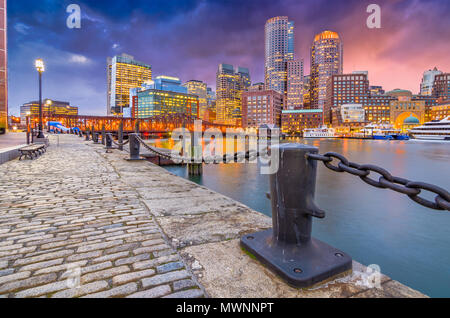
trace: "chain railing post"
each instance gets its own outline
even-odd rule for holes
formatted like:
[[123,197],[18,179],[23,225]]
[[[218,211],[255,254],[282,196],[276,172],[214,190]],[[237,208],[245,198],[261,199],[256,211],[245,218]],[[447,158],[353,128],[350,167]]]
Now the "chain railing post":
[[106,145],[106,137],[105,124],[103,124],[102,127],[102,144],[105,145]]
[[111,152],[112,146],[112,138],[113,138],[111,133],[107,133],[106,136],[106,142],[105,140],[106,147],[106,151],[107,153]]
[[123,120],[122,120],[119,125],[118,136],[118,145],[119,143],[118,149],[121,151],[123,151]]
[[129,161],[136,161],[145,160],[140,158],[140,142],[136,133],[131,133],[133,134],[129,134],[129,140],[130,158],[126,160]]
[[97,143],[95,144],[99,143],[99,134],[98,132],[94,132],[92,138],[94,143]]
[[279,170],[270,176],[270,181],[273,228],[269,230],[247,235],[241,238],[241,245],[263,263],[294,287],[309,287],[352,269],[352,258],[345,253],[311,237],[312,217],[324,218],[325,213],[316,207],[314,201],[317,167],[317,163],[307,159],[307,153],[318,153],[318,148],[300,144],[280,144],[272,147],[271,151],[279,151]]
[[86,133],[85,140],[85,141],[89,141],[90,139],[90,131],[88,130],[86,130],[85,135]]

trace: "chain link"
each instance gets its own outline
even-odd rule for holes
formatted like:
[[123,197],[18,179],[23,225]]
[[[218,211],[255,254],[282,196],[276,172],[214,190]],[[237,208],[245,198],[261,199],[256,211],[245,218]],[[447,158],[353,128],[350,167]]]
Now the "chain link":
[[[307,158],[311,160],[322,161],[327,168],[336,172],[345,172],[357,176],[366,183],[372,186],[383,189],[389,189],[407,195],[410,199],[423,206],[437,210],[446,210],[450,211],[450,193],[444,189],[434,185],[422,182],[415,182],[402,178],[394,176],[386,170],[378,166],[369,164],[363,165],[351,162],[341,154],[329,152],[322,155],[320,154],[308,153]],[[423,191],[428,191],[436,195],[433,202],[418,195]],[[373,172],[381,176],[377,180],[373,177],[369,177]],[[336,165],[332,164],[335,158],[339,161]]]

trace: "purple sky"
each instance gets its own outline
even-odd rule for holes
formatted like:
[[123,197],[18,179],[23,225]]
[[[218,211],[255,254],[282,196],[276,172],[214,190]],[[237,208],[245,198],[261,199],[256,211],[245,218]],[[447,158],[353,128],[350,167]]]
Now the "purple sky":
[[[264,72],[264,24],[268,18],[279,15],[286,15],[295,22],[296,44],[296,57],[305,59],[306,74],[309,72],[309,49],[315,34],[327,29],[338,32],[344,43],[344,71],[368,70],[371,85],[383,85],[386,89],[403,88],[418,93],[422,72],[436,66],[443,71],[450,71],[450,19],[450,1],[442,0],[418,1],[306,0],[224,0],[220,1],[192,0],[176,1],[112,0],[108,1],[80,0],[16,0],[8,2],[9,52],[9,106],[11,114],[18,114],[20,105],[26,102],[37,99],[37,74],[32,63],[38,56],[45,60],[47,68],[44,78],[44,98],[68,101],[80,108],[80,114],[106,115],[106,57],[124,52],[152,65],[154,76],[161,75],[179,76],[183,82],[192,79],[202,80],[215,88],[215,75],[218,63],[227,63],[249,68],[253,82],[262,81]],[[382,7],[382,29],[368,29],[366,25],[366,6],[374,1]],[[79,30],[67,28],[65,22],[67,17],[66,6],[72,3],[80,4],[82,11],[82,26]]]

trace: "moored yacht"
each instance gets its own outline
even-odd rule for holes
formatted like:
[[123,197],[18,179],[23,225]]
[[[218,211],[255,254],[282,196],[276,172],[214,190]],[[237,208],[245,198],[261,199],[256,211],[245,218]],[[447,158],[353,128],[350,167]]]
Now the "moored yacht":
[[442,120],[436,120],[428,122],[421,126],[416,127],[410,130],[409,134],[416,139],[421,140],[446,140],[450,141],[450,116],[448,116]]
[[334,128],[329,128],[325,125],[319,128],[308,128],[303,131],[303,137],[306,138],[334,138],[336,137],[336,133]]

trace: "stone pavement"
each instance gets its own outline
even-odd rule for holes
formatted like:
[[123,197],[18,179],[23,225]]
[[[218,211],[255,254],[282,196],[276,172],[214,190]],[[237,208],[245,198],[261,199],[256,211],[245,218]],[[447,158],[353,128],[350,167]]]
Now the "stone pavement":
[[127,154],[116,150],[107,155],[103,146],[94,144],[72,135],[51,136],[51,145],[46,154],[33,161],[12,161],[0,166],[0,297],[424,297],[426,296],[382,275],[380,288],[369,288],[360,282],[367,268],[355,262],[353,273],[310,289],[292,289],[239,247],[239,236],[271,227],[269,218],[231,199],[179,177],[145,161],[131,162],[125,161]]
[[111,164],[106,161],[103,147],[95,151],[87,147],[80,137],[65,135],[59,137],[59,146],[56,136],[51,136],[51,146],[46,154],[35,160],[20,161],[16,160],[0,165],[0,297],[175,297],[201,297],[204,293],[192,278],[176,251],[170,246],[136,191],[124,182]]

